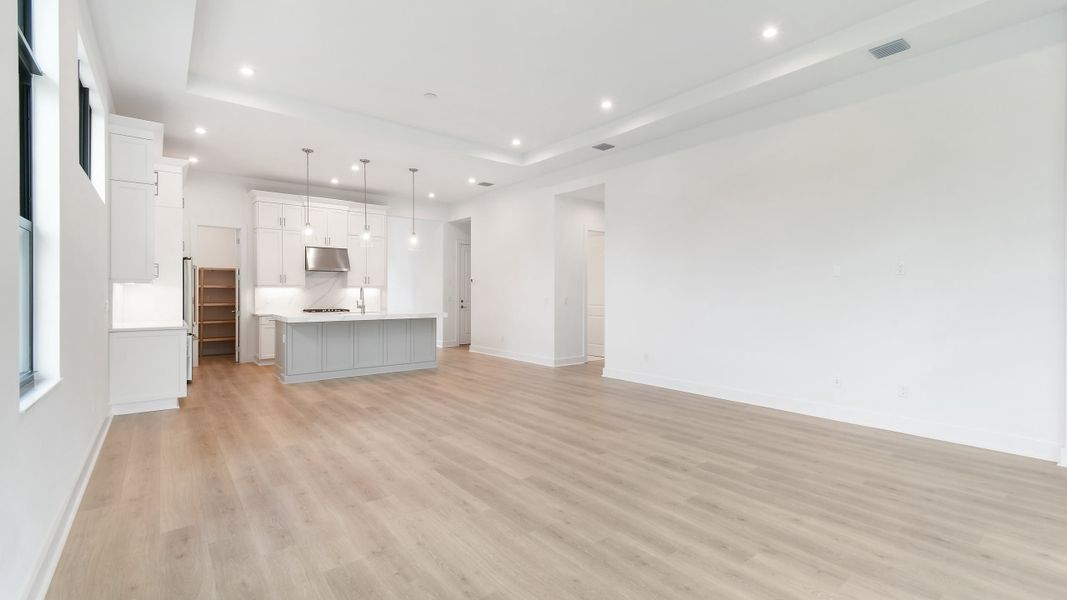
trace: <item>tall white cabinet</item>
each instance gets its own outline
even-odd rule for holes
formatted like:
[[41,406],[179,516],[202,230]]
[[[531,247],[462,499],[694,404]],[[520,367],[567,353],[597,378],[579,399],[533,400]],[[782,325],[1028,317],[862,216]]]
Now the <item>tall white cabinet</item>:
[[163,126],[159,124],[111,115],[109,121],[108,200],[110,231],[110,263],[112,319],[109,337],[109,355],[110,402],[113,415],[178,408],[178,400],[186,395],[187,355],[191,340],[183,319],[183,225],[185,161],[162,157]]

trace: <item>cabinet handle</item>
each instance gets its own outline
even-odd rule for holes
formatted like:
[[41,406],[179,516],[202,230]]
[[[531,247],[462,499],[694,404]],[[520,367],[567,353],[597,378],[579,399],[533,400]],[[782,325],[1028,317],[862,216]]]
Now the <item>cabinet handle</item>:
[[158,170],[154,171],[155,179],[154,185],[155,187],[155,191],[154,195],[157,196],[159,195],[159,174]]
[[154,263],[154,275],[157,279],[159,276],[159,263]]
[[279,217],[279,225],[280,227],[284,227],[284,219],[283,217]]

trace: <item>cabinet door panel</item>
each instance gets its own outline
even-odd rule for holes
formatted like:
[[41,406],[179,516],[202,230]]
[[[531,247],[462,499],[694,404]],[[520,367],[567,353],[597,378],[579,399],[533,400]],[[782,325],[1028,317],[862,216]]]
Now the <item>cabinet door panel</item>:
[[268,229],[282,229],[282,204],[266,202],[256,202],[255,207],[255,228]]
[[334,371],[352,369],[355,363],[355,346],[353,342],[353,322],[327,322],[322,324],[323,332],[323,370],[328,371]]
[[111,276],[114,281],[139,282],[151,282],[155,277],[155,244],[154,240],[155,220],[155,187],[151,184],[143,184],[118,181],[110,182]]
[[282,272],[285,285],[302,287],[305,282],[305,253],[302,232],[282,231]]
[[112,133],[110,137],[110,152],[109,177],[113,180],[151,184],[155,182],[153,169],[154,163],[153,157],[152,140]]
[[304,228],[307,218],[304,208],[300,206],[284,204],[282,206],[283,228],[288,231],[293,231],[302,232]]
[[374,238],[372,247],[366,249],[366,273],[368,280],[368,286],[375,287],[386,287],[387,283],[387,240],[384,238]]
[[366,249],[361,246],[361,240],[359,236],[348,236],[348,247],[350,263],[350,270],[347,274],[347,283],[348,287],[359,287],[366,286]]
[[432,319],[419,319],[410,321],[411,327],[412,361],[417,362],[430,362],[436,360],[436,320]]
[[358,368],[382,366],[384,362],[382,332],[382,321],[355,321],[355,328],[356,364]]
[[370,226],[373,237],[387,237],[386,228],[386,216],[381,214],[369,214],[367,221]]
[[327,245],[331,247],[343,248],[346,247],[348,240],[348,214],[346,211],[334,210],[327,210]]
[[158,170],[156,174],[158,178],[158,194],[156,198],[156,206],[178,208],[183,208],[183,180],[182,173],[166,170]]
[[300,323],[298,324],[288,324],[287,357],[287,373],[292,375],[318,372],[322,371],[322,329],[320,323]]
[[312,236],[304,238],[305,244],[309,246],[326,246],[328,222],[328,211],[320,208],[311,208],[308,212],[308,218],[313,230]]
[[411,351],[410,320],[387,320],[383,321],[385,364],[392,365],[406,363],[411,361]]
[[256,285],[267,285],[271,286],[282,285],[282,231],[278,229],[256,229]]

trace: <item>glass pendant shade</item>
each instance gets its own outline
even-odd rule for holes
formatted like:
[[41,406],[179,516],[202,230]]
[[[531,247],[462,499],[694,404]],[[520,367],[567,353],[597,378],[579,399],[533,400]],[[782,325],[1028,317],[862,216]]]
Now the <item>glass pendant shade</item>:
[[310,223],[309,222],[305,224],[304,232],[303,232],[305,236],[309,238],[313,236],[313,229]]
[[408,242],[408,250],[413,252],[419,250],[419,240],[417,235],[413,232],[410,236]]

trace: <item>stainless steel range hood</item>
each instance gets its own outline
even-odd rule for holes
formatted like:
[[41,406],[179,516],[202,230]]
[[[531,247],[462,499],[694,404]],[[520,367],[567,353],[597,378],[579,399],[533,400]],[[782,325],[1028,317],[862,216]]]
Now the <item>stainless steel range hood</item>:
[[330,272],[348,272],[350,269],[350,262],[347,248],[317,247],[309,246],[305,248],[305,267],[307,271]]

